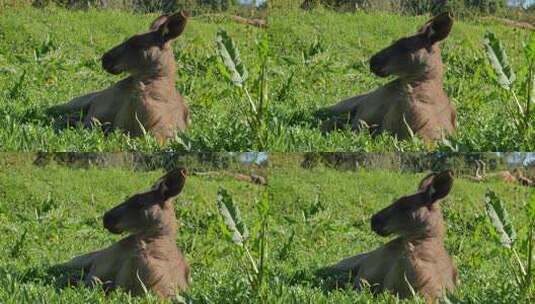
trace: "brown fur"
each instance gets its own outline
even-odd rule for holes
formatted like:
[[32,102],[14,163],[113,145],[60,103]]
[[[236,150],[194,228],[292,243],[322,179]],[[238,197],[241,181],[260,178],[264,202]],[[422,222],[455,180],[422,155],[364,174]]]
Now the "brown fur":
[[524,174],[521,170],[517,168],[518,169],[513,170],[513,174],[515,177],[518,183],[524,186],[531,187],[535,187],[535,182],[530,178],[524,175]]
[[507,170],[489,173],[487,173],[486,168],[486,163],[481,160],[476,160],[476,171],[474,176],[465,176],[465,178],[475,182],[482,182],[490,180],[488,179],[496,178],[506,183],[523,185],[521,186],[533,187],[535,186],[535,182],[528,177],[525,176],[521,169],[515,168],[512,172]]
[[106,53],[102,58],[103,68],[110,73],[116,75],[126,71],[131,75],[106,89],[76,98],[68,103],[51,108],[51,112],[60,113],[74,114],[74,118],[80,120],[76,115],[82,112],[82,120],[84,127],[92,127],[96,121],[109,129],[119,129],[133,136],[140,136],[147,132],[152,134],[161,142],[174,137],[177,132],[186,130],[188,119],[188,109],[182,97],[175,89],[175,74],[176,66],[171,43],[176,38],[183,32],[187,22],[187,15],[185,11],[171,16],[162,16],[155,20],[151,26],[149,32],[136,35]]
[[395,234],[400,236],[376,250],[345,259],[334,265],[321,270],[323,274],[335,275],[344,277],[353,276],[355,289],[361,289],[364,283],[370,284],[372,291],[377,292],[387,290],[403,298],[410,297],[412,293],[411,289],[422,294],[428,302],[433,302],[445,294],[454,290],[457,280],[457,270],[444,246],[444,224],[439,202],[443,198],[449,193],[453,184],[453,178],[450,170],[441,173],[429,175],[421,182],[417,193],[399,199],[391,205],[373,216],[371,222],[372,228],[377,234],[384,236]]
[[440,49],[438,44],[449,35],[454,21],[448,13],[438,16],[426,23],[416,35],[398,40],[392,45],[373,56],[370,61],[371,70],[378,76],[385,77],[392,75],[399,76],[397,79],[370,93],[350,98],[330,107],[320,110],[323,116],[331,117],[321,128],[326,131],[335,128],[340,124],[351,122],[353,130],[359,130],[364,126],[378,132],[385,131],[389,132],[401,139],[410,138],[411,131],[426,141],[431,141],[439,139],[453,132],[456,127],[456,112],[443,89],[443,66]]
[[179,169],[170,172],[157,182],[151,190],[135,195],[116,207],[105,213],[103,221],[105,228],[116,235],[128,231],[132,234],[107,248],[77,257],[61,266],[67,269],[84,270],[83,283],[90,286],[101,283],[108,290],[116,288],[121,288],[135,295],[143,294],[145,289],[154,292],[162,298],[173,297],[177,291],[187,290],[189,278],[189,267],[183,255],[176,245],[176,232],[177,226],[173,202],[173,198],[181,192],[185,182],[185,169]]

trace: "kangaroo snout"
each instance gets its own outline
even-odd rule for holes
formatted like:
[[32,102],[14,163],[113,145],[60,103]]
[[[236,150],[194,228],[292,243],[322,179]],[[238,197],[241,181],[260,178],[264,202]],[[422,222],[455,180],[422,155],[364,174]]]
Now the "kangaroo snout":
[[377,215],[372,216],[371,221],[371,229],[376,233],[381,236],[386,236],[389,234],[388,233],[385,229],[385,222],[381,215],[375,214]]
[[109,52],[103,55],[101,59],[103,69],[109,73],[116,75],[120,74],[122,71],[115,66],[115,61],[116,61],[113,55]]
[[371,72],[380,77],[385,77],[389,76],[388,72],[385,69],[387,59],[379,54],[374,56],[370,59],[370,68]]
[[114,234],[120,234],[121,230],[117,228],[118,216],[116,215],[112,212],[106,212],[103,218],[103,224],[106,229],[110,232]]

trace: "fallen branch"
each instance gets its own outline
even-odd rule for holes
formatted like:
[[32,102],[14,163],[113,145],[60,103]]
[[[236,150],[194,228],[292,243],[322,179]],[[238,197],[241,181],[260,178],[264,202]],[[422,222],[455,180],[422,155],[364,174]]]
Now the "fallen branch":
[[491,16],[487,16],[489,17],[485,17],[481,18],[484,20],[488,20],[497,21],[502,23],[507,26],[519,28],[533,31],[534,29],[535,31],[535,26],[529,23],[525,22],[517,21],[509,19]]
[[261,19],[252,19],[246,18],[236,15],[231,15],[230,18],[236,22],[243,24],[245,24],[261,28],[265,28],[267,27],[267,23],[265,20]]
[[239,173],[226,172],[214,171],[208,171],[206,172],[193,172],[193,175],[200,176],[206,176],[211,177],[224,176],[231,177],[239,181],[243,181],[248,182],[259,185],[263,185],[263,186],[267,185],[267,180],[265,177],[258,175],[252,174],[248,175]]
[[223,19],[224,18],[229,18],[237,23],[249,25],[261,28],[266,28],[267,24],[266,20],[262,19],[254,18],[247,18],[236,15],[230,15],[218,13],[214,14],[205,14],[197,16],[198,17],[218,17]]

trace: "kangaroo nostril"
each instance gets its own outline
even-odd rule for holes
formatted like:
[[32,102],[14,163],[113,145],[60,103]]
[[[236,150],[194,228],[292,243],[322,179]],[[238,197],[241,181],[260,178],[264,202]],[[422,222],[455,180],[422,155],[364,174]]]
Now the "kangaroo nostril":
[[376,215],[372,217],[371,222],[371,226],[372,230],[377,232],[381,230],[382,224],[382,220]]
[[375,71],[380,69],[381,64],[383,60],[378,56],[375,56],[370,59],[370,67],[372,71]]
[[115,217],[108,213],[106,213],[103,218],[103,224],[106,229],[111,230],[112,230],[114,225],[116,221],[116,219]]
[[105,54],[102,58],[101,60],[103,68],[107,69],[108,67],[109,69],[110,65],[111,61],[109,56],[107,55],[109,54]]
[[370,60],[370,70],[375,74],[380,77],[384,77],[388,76],[388,72],[384,69],[386,69],[387,61],[384,56],[374,55]]

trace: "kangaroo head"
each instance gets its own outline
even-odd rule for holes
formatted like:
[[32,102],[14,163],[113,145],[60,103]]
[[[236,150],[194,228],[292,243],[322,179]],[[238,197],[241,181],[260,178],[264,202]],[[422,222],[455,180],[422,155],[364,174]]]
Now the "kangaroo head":
[[102,58],[102,66],[108,72],[115,75],[125,72],[127,72],[134,76],[158,74],[169,66],[174,64],[174,58],[170,42],[180,36],[184,30],[186,25],[188,16],[186,12],[183,11],[173,15],[163,15],[156,19],[152,24],[148,32],[135,35],[124,42],[105,53]]
[[370,60],[370,68],[373,73],[380,77],[386,77],[393,75],[403,78],[419,78],[423,76],[437,65],[441,67],[440,50],[437,43],[445,39],[450,34],[453,24],[453,19],[450,13],[443,13],[430,20],[413,36],[402,38],[395,42],[390,46],[375,54]]
[[401,197],[389,206],[375,214],[371,219],[371,226],[373,231],[382,236],[387,236],[391,234],[396,234],[408,238],[432,235],[437,229],[441,229],[443,219],[438,203],[442,199],[447,196],[451,189],[453,184],[453,174],[450,170],[439,173],[433,173],[424,178],[421,182],[416,193],[411,195]]
[[180,168],[169,172],[157,181],[149,191],[137,194],[129,198],[124,202],[105,213],[103,220],[104,227],[112,233],[119,234],[124,232],[137,233],[144,232],[159,231],[166,228],[165,226],[175,222],[175,215],[172,202],[172,199],[180,193],[184,186],[186,178],[186,169]]

